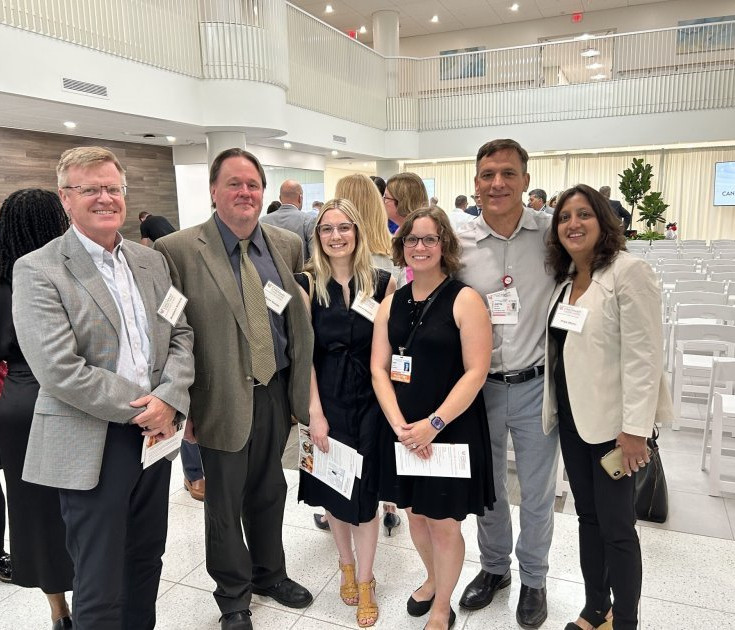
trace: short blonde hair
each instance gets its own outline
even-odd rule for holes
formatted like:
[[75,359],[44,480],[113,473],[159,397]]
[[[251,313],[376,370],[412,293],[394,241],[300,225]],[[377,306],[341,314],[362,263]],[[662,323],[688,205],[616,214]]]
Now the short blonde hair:
[[113,163],[118,171],[121,175],[123,184],[126,183],[125,171],[114,153],[107,148],[95,146],[83,146],[70,149],[63,152],[56,167],[57,179],[58,188],[62,188],[67,185],[67,174],[69,169],[75,167],[85,168],[92,165],[96,165],[107,162]]
[[393,176],[389,179],[386,185],[386,189],[396,200],[396,211],[398,215],[404,218],[408,216],[412,211],[429,205],[429,198],[424,184],[422,180],[417,174],[410,172],[404,172]]
[[391,245],[390,235],[387,225],[387,217],[384,205],[379,191],[375,184],[364,174],[354,174],[342,178],[336,183],[335,197],[346,199],[352,202],[362,219],[364,236],[371,254],[390,255]]

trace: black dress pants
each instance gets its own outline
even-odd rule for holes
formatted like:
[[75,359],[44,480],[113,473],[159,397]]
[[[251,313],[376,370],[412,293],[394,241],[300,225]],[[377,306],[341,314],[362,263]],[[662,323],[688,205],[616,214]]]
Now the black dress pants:
[[642,567],[639,541],[635,527],[636,517],[634,506],[634,478],[625,476],[618,480],[611,480],[600,464],[600,458],[615,447],[615,440],[594,445],[586,442],[578,435],[573,419],[559,413],[559,430],[562,454],[574,499],[579,522],[580,563],[585,585],[586,603],[582,616],[588,611],[598,611],[603,617],[610,608],[610,590],[615,598],[612,606],[615,630],[636,630],[638,605],[641,593]]
[[171,463],[165,458],[143,471],[140,460],[143,438],[139,426],[109,423],[99,482],[93,490],[59,490],[62,516],[66,524],[67,547],[74,564],[75,573],[73,585],[73,622],[75,630],[152,630],[156,622],[155,607],[167,532],[168,498]]
[[267,386],[259,385],[254,388],[253,419],[250,437],[243,448],[236,452],[220,451],[199,445],[206,479],[205,510],[206,563],[208,572],[218,585],[213,595],[222,614],[249,609],[253,584],[266,589],[287,577],[282,539],[283,517],[287,487],[281,462],[291,425],[287,393],[288,369],[277,373]]

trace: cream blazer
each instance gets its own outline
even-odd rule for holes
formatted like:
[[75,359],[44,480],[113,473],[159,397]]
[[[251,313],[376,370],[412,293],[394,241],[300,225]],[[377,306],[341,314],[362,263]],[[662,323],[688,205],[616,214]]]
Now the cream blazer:
[[[594,273],[589,288],[577,301],[575,305],[589,309],[582,333],[568,332],[564,348],[564,363],[570,403],[576,427],[582,439],[591,445],[615,439],[620,432],[649,437],[655,421],[667,421],[673,419],[673,409],[667,384],[664,376],[661,293],[655,274],[646,262],[621,251],[609,266]],[[554,373],[558,352],[555,341],[547,333],[543,411],[543,427],[546,434],[558,423]],[[549,316],[561,292],[572,283],[568,280],[555,287],[548,310]]]

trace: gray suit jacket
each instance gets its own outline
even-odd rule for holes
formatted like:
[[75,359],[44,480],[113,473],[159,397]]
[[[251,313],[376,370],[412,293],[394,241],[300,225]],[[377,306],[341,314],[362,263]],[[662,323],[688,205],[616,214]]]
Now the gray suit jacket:
[[[199,443],[208,448],[232,452],[241,450],[249,437],[252,424],[254,383],[250,350],[245,334],[248,325],[245,308],[217,225],[213,217],[204,223],[158,239],[153,246],[167,258],[175,286],[190,298],[186,308],[187,319],[195,331],[194,350],[196,373],[191,392],[191,416]],[[265,224],[262,231],[285,290],[292,296],[285,310],[288,340],[287,352],[291,363],[288,392],[292,415],[308,423],[309,388],[313,346],[313,335],[309,317],[292,274],[302,267],[301,241],[290,232]]]
[[[71,228],[62,236],[18,260],[14,266],[13,289],[13,318],[20,346],[40,386],[30,433],[23,475],[25,481],[59,488],[87,490],[97,486],[109,421],[125,424],[142,411],[128,405],[132,401],[149,393],[138,385],[116,374],[120,321],[113,297],[91,258]],[[124,241],[122,247],[145,306],[150,334],[152,393],[184,415],[188,413],[189,402],[188,389],[194,377],[192,356],[193,334],[184,317],[173,327],[156,312],[171,284],[165,260],[160,254],[138,244]]]
[[311,256],[312,248],[312,243],[316,221],[316,216],[300,210],[292,204],[283,204],[279,209],[270,214],[263,215],[260,219],[260,223],[276,226],[290,231],[299,236],[303,244],[303,253],[304,261],[308,260]]

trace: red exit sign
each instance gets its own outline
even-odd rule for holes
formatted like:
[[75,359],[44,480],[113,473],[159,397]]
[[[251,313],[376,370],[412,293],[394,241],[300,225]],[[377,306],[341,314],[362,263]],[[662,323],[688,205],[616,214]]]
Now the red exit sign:
[[583,13],[581,12],[576,12],[571,14],[573,24],[574,23],[579,23],[582,21],[583,17]]

